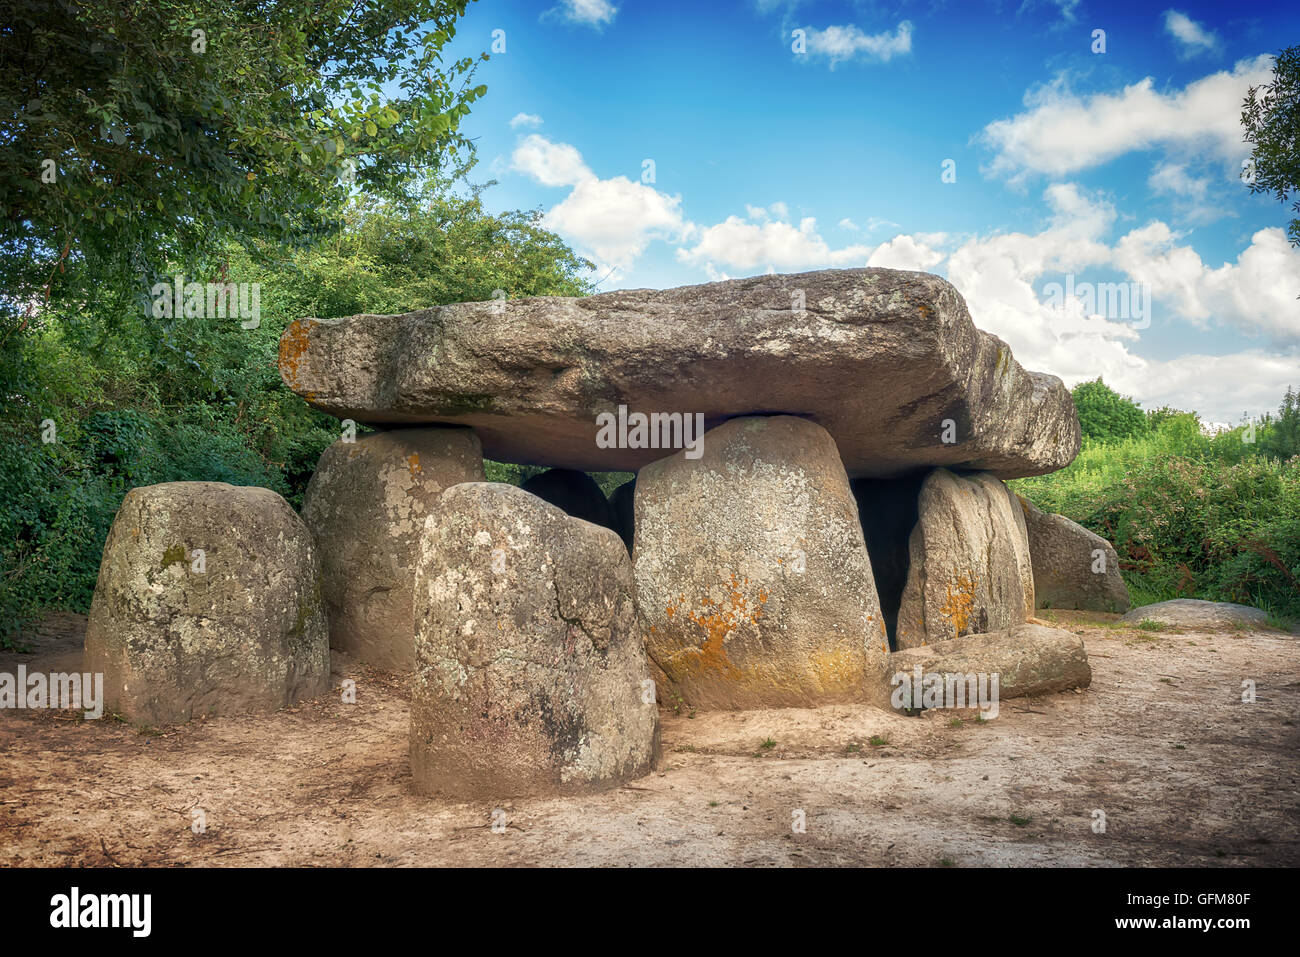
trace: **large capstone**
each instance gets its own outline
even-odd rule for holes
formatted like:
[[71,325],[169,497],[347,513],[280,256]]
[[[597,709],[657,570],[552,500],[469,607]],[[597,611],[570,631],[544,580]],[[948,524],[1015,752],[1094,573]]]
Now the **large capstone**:
[[673,683],[670,694],[693,706],[720,709],[819,705],[833,702],[878,701],[888,646],[855,502],[834,441],[824,428],[800,417],[778,416],[736,418],[705,434],[701,458],[692,458],[684,451],[643,468],[635,484],[635,569],[638,603],[647,624],[646,642],[651,657]]
[[901,650],[967,634],[1000,631],[1022,623],[1033,613],[1035,588],[1024,515],[1016,497],[1001,481],[986,472],[960,476],[945,469],[936,469],[922,482],[918,499],[918,521],[910,536],[909,567],[898,614],[896,644]]
[[976,328],[960,294],[941,277],[913,271],[867,268],[757,277],[665,290],[625,290],[578,298],[535,298],[449,305],[401,315],[362,315],[337,319],[298,319],[285,330],[280,343],[280,370],[286,384],[319,410],[369,423],[456,423],[474,426],[490,459],[591,471],[637,469],[688,443],[698,414],[707,428],[736,416],[780,412],[803,416],[829,431],[851,476],[891,477],[932,466],[988,471],[1003,478],[1040,474],[1066,466],[1078,452],[1081,432],[1070,395],[1058,377],[1024,371],[1003,341]]
[[412,606],[416,557],[425,519],[443,491],[455,484],[485,479],[481,448],[472,430],[459,427],[405,428],[363,436],[354,441],[337,441],[323,453],[304,497],[302,516],[313,533],[321,558],[332,646],[374,667],[410,671],[414,665],[414,632]]
[[327,624],[322,600],[319,564],[309,530],[287,502],[272,490],[205,482],[179,482],[136,488],[127,493],[108,535],[88,623],[85,644],[85,670],[103,673],[106,707],[136,724],[165,725],[213,714],[275,710],[328,691],[330,669]]
[[1023,497],[1019,499],[1024,513],[1032,562],[1036,601],[1039,608],[1081,609],[1122,614],[1130,608],[1130,598],[1120,571],[1118,556],[1110,542],[1059,514],[1045,513]]
[[617,533],[579,519],[519,488],[497,483],[467,483],[446,490],[428,518],[420,550],[415,589],[416,665],[411,712],[410,754],[415,787],[420,792],[462,799],[491,799],[604,787],[648,772],[658,748],[656,697],[636,615],[630,559]]

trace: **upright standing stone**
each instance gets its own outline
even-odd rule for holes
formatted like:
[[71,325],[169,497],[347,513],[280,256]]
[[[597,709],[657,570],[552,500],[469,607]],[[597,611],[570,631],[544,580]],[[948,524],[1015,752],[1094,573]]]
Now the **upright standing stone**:
[[330,672],[327,624],[321,601],[319,565],[308,528],[283,498],[268,489],[203,482],[178,482],[135,488],[127,494],[109,532],[88,623],[85,646],[85,670],[104,673],[105,705],[133,722],[156,725],[183,722],[197,716],[279,708],[327,692]]
[[823,428],[802,418],[780,416],[735,418],[705,434],[702,457],[693,460],[683,451],[645,467],[638,475],[635,494],[635,568],[638,602],[648,627],[646,638],[651,658],[662,668],[685,703],[706,708],[758,708],[876,700],[881,689],[888,647],[856,507],[835,443]]
[[429,515],[420,552],[415,593],[416,665],[411,712],[410,754],[416,790],[461,799],[489,799],[603,787],[648,772],[656,756],[658,711],[634,603],[632,572],[627,552],[615,532],[575,518],[519,488],[499,483],[468,483],[449,488]]
[[1044,512],[1026,499],[1017,497],[1024,512],[1033,567],[1036,601],[1041,608],[1084,609],[1104,612],[1123,613],[1130,608],[1130,597],[1120,572],[1118,556],[1113,546],[1103,538],[1063,516]]
[[337,441],[324,452],[304,497],[302,516],[313,532],[321,557],[332,646],[368,664],[390,670],[412,670],[414,663],[412,604],[416,554],[425,519],[443,491],[455,484],[485,479],[481,448],[473,432],[462,427],[405,428],[363,436],[354,442]]
[[1034,608],[1034,582],[1024,515],[1013,493],[998,479],[986,473],[959,476],[945,469],[935,469],[922,483],[918,503],[918,521],[910,537],[910,565],[898,615],[897,648],[906,649],[968,634],[1001,631],[1024,622]]

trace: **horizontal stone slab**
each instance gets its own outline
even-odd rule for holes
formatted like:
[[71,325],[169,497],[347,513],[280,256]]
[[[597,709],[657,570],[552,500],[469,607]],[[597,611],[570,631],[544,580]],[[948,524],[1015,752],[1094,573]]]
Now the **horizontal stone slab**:
[[1025,622],[1003,631],[968,635],[925,646],[898,651],[890,654],[891,688],[896,691],[903,686],[898,676],[911,674],[919,665],[922,675],[998,675],[1000,699],[1051,693],[1090,686],[1092,674],[1083,640],[1068,631]]
[[[975,328],[961,294],[941,277],[919,272],[867,268],[765,276],[671,289],[618,291],[580,298],[543,297],[450,305],[401,315],[295,320],[281,336],[279,365],[284,382],[316,408],[337,416],[377,425],[451,423],[473,426],[489,459],[583,470],[635,470],[672,452],[629,429],[621,446],[598,440],[602,413],[677,413],[692,426],[700,415],[707,429],[736,416],[779,413],[807,417],[831,433],[850,475],[888,477],[931,466],[989,471],[1002,479],[1046,473],[1067,465],[1078,452],[1081,433],[1071,397],[1058,377],[1023,370],[1003,341]],[[688,445],[694,435],[668,437]]]

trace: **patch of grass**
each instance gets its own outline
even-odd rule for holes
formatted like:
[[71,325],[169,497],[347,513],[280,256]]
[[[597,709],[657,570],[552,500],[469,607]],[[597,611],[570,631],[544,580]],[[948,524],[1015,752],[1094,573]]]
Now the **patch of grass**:
[[1012,824],[1018,827],[1024,827],[1030,824],[1032,819],[1031,817],[1023,817],[1013,814],[1011,814],[1008,819]]
[[759,748],[763,750],[772,750],[776,745],[775,740],[769,737],[759,743]]
[[715,808],[718,807],[719,802],[715,800],[708,802],[708,806],[711,808]]
[[867,742],[873,747],[882,747],[889,744],[889,736],[887,735],[882,736],[878,735],[873,735]]
[[959,728],[963,726],[964,722],[960,717],[952,717],[948,722],[948,726],[954,728]]
[[952,859],[944,857],[938,862],[938,866],[947,868],[948,867],[954,867],[955,863]]
[[1150,619],[1143,619],[1138,623],[1137,628],[1144,631],[1159,632],[1168,630],[1168,626],[1163,623]]
[[857,753],[861,751],[861,745],[856,742],[850,742],[845,748],[845,752],[851,754]]

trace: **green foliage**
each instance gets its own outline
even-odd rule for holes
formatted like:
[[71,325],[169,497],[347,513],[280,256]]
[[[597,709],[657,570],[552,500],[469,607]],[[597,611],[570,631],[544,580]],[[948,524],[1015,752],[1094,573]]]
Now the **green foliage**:
[[[224,270],[262,289],[260,323],[246,330],[237,318],[184,317],[160,319],[131,304],[108,316],[79,304],[60,303],[38,312],[22,333],[0,342],[0,377],[6,392],[0,415],[0,635],[2,643],[30,613],[48,606],[84,611],[90,602],[105,536],[122,498],[130,487],[168,481],[204,480],[271,487],[297,507],[320,454],[340,434],[337,419],[314,411],[280,382],[276,360],[279,336],[291,320],[306,315],[325,317],[375,311],[403,311],[463,300],[489,298],[498,287],[515,295],[582,294],[588,287],[580,275],[587,265],[528,213],[488,214],[476,188],[462,198],[428,188],[418,204],[361,200],[343,211],[350,231],[296,250],[280,262],[233,245],[219,250]],[[540,469],[488,463],[489,478],[517,483]],[[42,442],[42,421],[53,422],[55,442]]]
[[1287,459],[1300,454],[1300,393],[1293,388],[1288,388],[1276,418],[1267,417],[1259,430],[1258,438],[1260,449],[1263,453],[1278,459]]
[[[1250,604],[1284,616],[1300,619],[1300,458],[1282,459],[1271,455],[1264,441],[1273,426],[1260,426],[1253,437],[1245,426],[1210,437],[1201,432],[1194,414],[1178,413],[1165,416],[1151,433],[1116,441],[1087,440],[1074,463],[1055,474],[1014,481],[1016,490],[1042,508],[1065,515],[1113,542],[1119,554],[1122,568],[1136,604],[1188,596]],[[1295,407],[1295,395],[1289,391],[1282,410]]]
[[[1084,439],[1110,441],[1145,434],[1149,429],[1147,417],[1135,402],[1116,393],[1099,378],[1093,381],[1081,383],[1071,391],[1078,414]],[[1161,412],[1172,412],[1166,409]]]
[[[1300,44],[1283,49],[1276,55],[1272,83],[1249,88],[1241,117],[1245,140],[1252,145],[1251,159],[1241,175],[1253,193],[1271,194],[1280,202],[1291,202],[1291,211],[1300,214],[1300,74]],[[1288,234],[1292,245],[1300,246],[1300,216],[1296,215],[1289,223]]]
[[323,232],[354,184],[373,195],[403,196],[419,174],[442,168],[470,145],[457,129],[484,86],[471,86],[473,58],[443,65],[442,55],[469,0],[271,0],[9,0],[0,29],[0,192],[6,212],[0,234],[0,285],[18,302],[78,299],[120,309],[113,297],[140,295],[145,278],[166,263],[193,263],[234,236],[295,243]]

